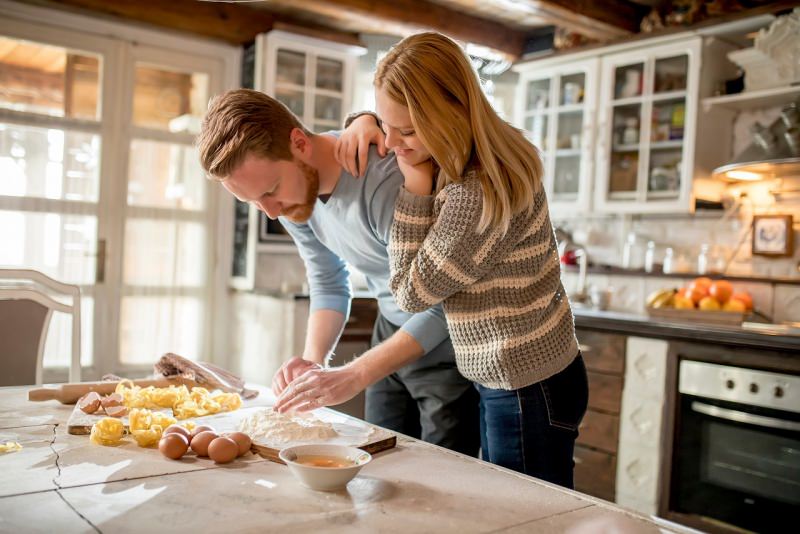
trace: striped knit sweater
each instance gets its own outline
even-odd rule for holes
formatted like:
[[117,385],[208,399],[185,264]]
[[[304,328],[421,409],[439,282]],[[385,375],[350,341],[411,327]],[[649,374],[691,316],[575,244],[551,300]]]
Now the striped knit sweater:
[[513,218],[506,234],[493,227],[479,234],[477,228],[481,214],[483,198],[480,180],[472,173],[461,182],[448,185],[436,196],[417,196],[402,188],[396,203],[390,243],[391,278],[390,288],[401,308],[409,312],[418,312],[442,301],[460,372],[468,379],[493,389],[514,390],[546,379],[565,369],[578,353],[572,312],[560,278],[560,267],[555,238],[543,189],[537,191],[533,212],[519,214]]

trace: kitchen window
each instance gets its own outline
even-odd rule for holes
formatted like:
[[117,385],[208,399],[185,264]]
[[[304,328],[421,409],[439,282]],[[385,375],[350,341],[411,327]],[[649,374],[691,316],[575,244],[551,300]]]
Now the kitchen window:
[[[212,314],[228,273],[218,273],[215,265],[227,233],[217,222],[231,210],[217,201],[219,191],[203,175],[193,143],[209,98],[235,80],[239,52],[232,47],[201,44],[153,32],[27,6],[13,6],[14,14],[0,21],[0,171],[0,268],[33,268],[64,282],[80,285],[82,293],[82,365],[85,378],[148,369],[162,353],[172,351],[193,359],[209,359],[214,339]],[[69,319],[53,316],[45,351],[45,382],[65,379],[71,330]],[[39,20],[64,22],[61,26],[44,26]]]

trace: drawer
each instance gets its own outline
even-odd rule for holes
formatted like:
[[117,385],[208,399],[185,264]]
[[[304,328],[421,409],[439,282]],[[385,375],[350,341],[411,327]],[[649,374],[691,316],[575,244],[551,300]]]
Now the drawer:
[[587,369],[592,370],[623,375],[625,366],[626,336],[582,329],[577,329],[576,333]]
[[574,482],[576,490],[608,501],[615,502],[616,459],[614,455],[576,445],[574,452],[575,467],[574,472]]
[[579,428],[579,435],[577,439],[577,443],[591,447],[601,449],[606,452],[615,454],[617,452],[619,433],[619,416],[607,414],[588,409]]
[[606,411],[616,414],[620,414],[623,385],[623,377],[587,371],[589,390],[589,399],[588,404],[590,408]]

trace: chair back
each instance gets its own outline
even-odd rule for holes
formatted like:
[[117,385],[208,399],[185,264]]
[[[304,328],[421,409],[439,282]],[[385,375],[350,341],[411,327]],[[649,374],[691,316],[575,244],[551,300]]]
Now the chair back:
[[[43,380],[43,365],[45,342],[53,311],[71,315],[72,336],[69,376],[69,382],[80,382],[80,290],[78,286],[61,283],[37,271],[25,270],[0,269],[0,386],[41,384]],[[63,303],[63,297],[67,297],[68,303]]]

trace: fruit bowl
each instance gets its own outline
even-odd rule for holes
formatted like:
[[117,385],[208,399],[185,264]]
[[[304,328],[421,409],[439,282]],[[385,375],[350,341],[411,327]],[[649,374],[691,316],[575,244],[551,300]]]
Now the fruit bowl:
[[670,308],[657,308],[647,307],[646,310],[649,316],[673,321],[727,325],[741,325],[747,315],[747,312],[726,311],[716,310],[682,309]]

